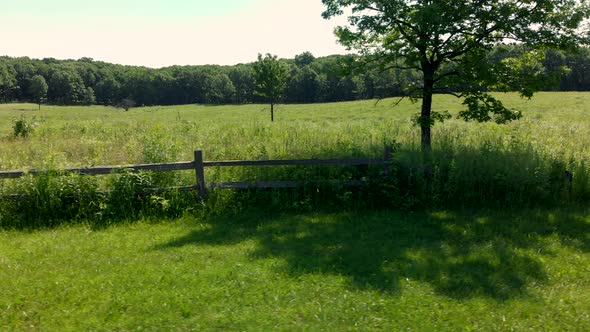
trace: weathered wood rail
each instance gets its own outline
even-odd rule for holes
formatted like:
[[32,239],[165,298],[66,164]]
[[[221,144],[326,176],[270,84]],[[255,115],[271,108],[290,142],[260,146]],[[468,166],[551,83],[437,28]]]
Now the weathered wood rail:
[[[154,188],[154,190],[165,189],[174,189],[183,191],[196,190],[201,197],[206,197],[208,189],[242,189],[255,188],[259,189],[272,188],[294,188],[300,186],[304,183],[297,181],[271,181],[207,183],[205,176],[205,167],[263,166],[299,166],[303,165],[312,166],[355,166],[386,165],[390,162],[393,151],[391,147],[385,147],[383,159],[317,159],[295,160],[241,160],[219,161],[203,161],[203,151],[199,150],[194,151],[194,161],[189,161],[162,163],[127,165],[83,167],[76,167],[52,170],[58,174],[104,175],[123,172],[127,169],[136,172],[142,171],[165,172],[187,170],[195,170],[196,185],[190,186],[167,188]],[[31,169],[27,171],[21,170],[0,171],[0,179],[19,178],[28,174],[35,176],[48,173],[46,170]],[[347,186],[360,186],[362,181],[351,181],[341,182],[337,180],[328,180],[327,182],[340,183]]]

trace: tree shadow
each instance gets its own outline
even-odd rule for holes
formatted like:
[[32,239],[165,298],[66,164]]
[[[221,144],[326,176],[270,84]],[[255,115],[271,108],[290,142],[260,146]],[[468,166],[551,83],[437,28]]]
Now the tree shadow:
[[393,294],[402,294],[403,282],[413,280],[429,284],[437,294],[459,299],[474,297],[490,298],[501,301],[516,297],[529,296],[528,287],[533,284],[541,284],[547,280],[547,272],[541,260],[542,256],[557,255],[550,249],[552,241],[582,252],[590,252],[590,221],[587,213],[567,211],[538,211],[472,213],[468,212],[442,213],[367,212],[363,213],[324,213],[297,215],[266,215],[256,212],[208,219],[209,228],[189,231],[187,235],[156,247],[161,250],[190,245],[229,245],[248,240],[256,240],[259,245],[250,255],[253,259],[280,258],[284,263],[276,268],[292,276],[319,273],[345,276],[352,288],[376,290]]

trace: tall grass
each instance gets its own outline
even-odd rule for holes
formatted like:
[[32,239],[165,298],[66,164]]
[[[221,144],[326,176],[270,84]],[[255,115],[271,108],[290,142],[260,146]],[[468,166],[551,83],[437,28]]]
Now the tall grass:
[[[432,158],[426,163],[419,149],[419,130],[410,124],[411,115],[417,111],[417,106],[404,101],[394,108],[391,100],[309,105],[289,105],[279,108],[276,123],[268,123],[263,105],[148,107],[122,112],[106,107],[48,107],[41,111],[30,111],[28,105],[16,104],[0,105],[0,120],[36,117],[37,127],[27,138],[15,138],[9,121],[0,121],[0,168],[5,169],[39,168],[53,170],[69,166],[87,166],[191,160],[193,149],[203,149],[206,160],[380,157],[385,145],[395,145],[394,161],[387,172],[378,168],[308,167],[243,167],[206,169],[208,181],[273,180],[305,180],[309,184],[297,190],[213,191],[206,205],[195,204],[195,197],[179,193],[148,195],[143,193],[146,188],[195,184],[193,172],[125,174],[91,178],[82,176],[57,177],[54,171],[38,178],[0,181],[1,194],[27,193],[27,198],[1,203],[0,222],[3,226],[28,225],[50,225],[66,220],[98,220],[103,222],[148,215],[176,215],[187,209],[215,212],[240,209],[253,204],[272,209],[292,209],[296,210],[362,208],[488,207],[584,204],[590,203],[590,125],[586,118],[590,97],[589,93],[544,93],[529,101],[519,99],[513,94],[499,95],[508,105],[524,111],[524,119],[507,125],[465,123],[454,119],[434,128]],[[326,178],[363,180],[366,185],[354,189],[338,186],[316,185],[312,181]],[[461,103],[452,97],[436,96],[435,109],[457,112]],[[430,176],[424,177],[424,168],[429,168]]]

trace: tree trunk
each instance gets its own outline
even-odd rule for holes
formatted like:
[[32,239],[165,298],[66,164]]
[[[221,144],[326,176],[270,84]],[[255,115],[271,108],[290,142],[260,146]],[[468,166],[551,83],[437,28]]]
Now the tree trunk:
[[421,147],[423,152],[427,152],[431,150],[431,115],[433,96],[434,80],[431,74],[425,73],[424,78],[424,83],[422,103],[420,122],[421,130]]
[[426,183],[426,193],[430,194],[432,185],[432,166],[431,143],[431,129],[432,125],[431,116],[433,96],[434,86],[434,74],[436,70],[436,66],[430,65],[425,65],[423,62],[424,76],[424,84],[420,122],[421,130],[421,147],[423,156],[424,176]]
[[430,122],[432,103],[432,94],[428,95],[424,95],[423,97],[421,115],[421,147],[423,152],[428,152],[431,148],[431,127]]
[[274,122],[274,103],[271,102],[271,122]]
[[41,104],[39,101],[38,106],[38,110],[42,109],[41,108]]

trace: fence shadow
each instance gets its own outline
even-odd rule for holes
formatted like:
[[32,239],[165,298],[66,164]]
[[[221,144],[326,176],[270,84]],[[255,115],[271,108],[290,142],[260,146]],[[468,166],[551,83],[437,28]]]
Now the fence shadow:
[[429,283],[438,294],[454,298],[484,297],[501,301],[516,297],[528,296],[528,285],[542,283],[547,280],[547,272],[539,257],[555,255],[547,244],[556,239],[563,245],[585,252],[590,251],[590,223],[587,214],[568,211],[540,211],[473,213],[431,213],[373,212],[361,214],[349,213],[294,215],[264,215],[254,212],[208,220],[210,228],[189,231],[187,235],[156,247],[161,250],[190,245],[228,245],[255,239],[259,244],[256,250],[250,253],[253,259],[278,258],[285,263],[277,269],[294,277],[312,273],[323,273],[345,276],[354,289],[371,289],[394,294],[402,294],[404,282],[412,280]]

